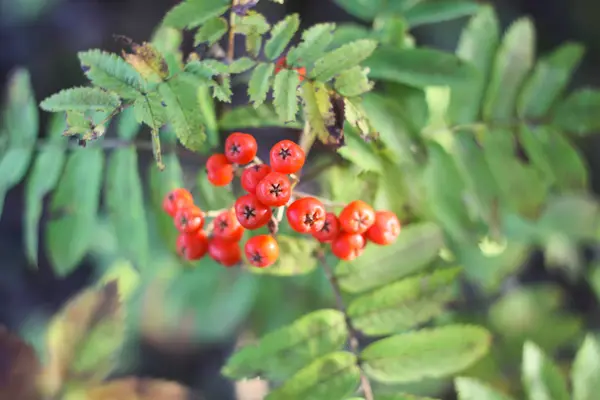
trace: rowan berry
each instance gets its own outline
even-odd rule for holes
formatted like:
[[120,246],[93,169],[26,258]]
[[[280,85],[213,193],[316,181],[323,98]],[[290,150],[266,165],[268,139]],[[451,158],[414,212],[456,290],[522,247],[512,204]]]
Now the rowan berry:
[[193,205],[179,209],[175,215],[174,220],[175,225],[178,230],[182,233],[193,233],[198,231],[203,228],[204,224],[205,216],[201,209],[194,205]]
[[337,216],[333,213],[326,213],[325,221],[322,228],[315,232],[313,232],[312,236],[322,243],[329,243],[337,237],[340,232],[340,228],[339,223]]
[[214,170],[209,170],[207,174],[207,178],[210,183],[214,186],[220,187],[225,186],[229,184],[233,181],[234,177],[234,170],[232,164],[228,164],[220,167]]
[[287,68],[287,61],[285,56],[281,56],[276,62],[275,65],[275,74],[279,73],[282,70]]
[[256,196],[260,202],[267,206],[278,207],[287,204],[292,194],[292,189],[290,181],[286,175],[276,172],[271,172],[260,181],[256,188]]
[[229,241],[217,238],[211,238],[208,243],[208,252],[210,257],[217,262],[224,266],[229,267],[236,265],[242,260],[242,254],[239,242]]
[[246,167],[243,171],[240,179],[242,188],[248,192],[254,194],[257,186],[260,181],[271,172],[271,168],[265,164],[258,164]]
[[299,75],[299,79],[301,83],[304,79],[306,75],[306,71],[307,72],[305,67],[301,67],[296,69]]
[[260,202],[254,194],[247,194],[237,199],[234,206],[237,219],[244,228],[251,230],[257,229],[267,224],[272,216],[271,208]]
[[254,137],[249,134],[238,132],[234,132],[228,136],[225,142],[225,155],[231,163],[243,165],[250,163],[255,158],[257,151],[257,143]]
[[169,216],[174,217],[176,213],[180,208],[188,206],[193,204],[194,200],[192,194],[188,190],[181,188],[176,188],[167,194],[164,199],[162,205],[163,209]]
[[354,260],[363,253],[366,244],[364,237],[360,234],[354,234],[342,232],[331,243],[331,249],[333,254],[341,260],[350,261]]
[[233,241],[237,242],[241,240],[245,231],[239,222],[233,210],[228,210],[221,213],[212,221],[213,227],[212,233],[214,238],[216,238],[228,241]]
[[251,238],[247,241],[244,248],[246,257],[249,263],[255,267],[264,268],[274,264],[279,256],[279,246],[276,240],[270,235],[259,235]]
[[285,174],[293,174],[299,171],[303,167],[305,160],[305,152],[299,145],[289,140],[282,140],[274,145],[270,151],[270,164],[273,171]]
[[343,231],[352,234],[361,234],[367,231],[375,222],[375,212],[372,207],[363,201],[359,200],[355,200],[344,207],[339,216],[340,225]]
[[224,166],[226,165],[230,165],[231,164],[225,155],[226,154],[218,153],[214,153],[216,154],[212,154],[207,160],[206,163],[206,167],[207,171],[213,171],[219,169]]
[[366,237],[369,241],[379,245],[388,245],[394,242],[399,235],[401,230],[401,226],[397,217],[393,212],[387,211],[377,211],[375,214],[375,222],[366,232]]
[[178,254],[185,260],[192,261],[201,259],[208,251],[208,238],[205,232],[201,230],[194,233],[182,233],[178,236],[176,244]]
[[312,233],[320,231],[323,227],[325,223],[326,213],[324,206],[320,201],[312,197],[304,197],[293,202],[286,210],[286,214],[290,227],[294,230],[300,233]]

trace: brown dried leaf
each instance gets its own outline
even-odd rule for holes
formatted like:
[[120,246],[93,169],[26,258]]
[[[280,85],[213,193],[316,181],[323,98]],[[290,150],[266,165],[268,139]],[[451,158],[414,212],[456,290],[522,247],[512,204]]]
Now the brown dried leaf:
[[16,335],[12,334],[4,327],[0,326],[0,399],[29,400],[36,400],[41,398],[37,390],[35,382],[40,369],[39,361],[33,348]]
[[86,392],[85,400],[177,400],[200,399],[199,395],[194,395],[190,390],[177,383],[163,380],[129,377],[108,382],[102,385],[88,389]]

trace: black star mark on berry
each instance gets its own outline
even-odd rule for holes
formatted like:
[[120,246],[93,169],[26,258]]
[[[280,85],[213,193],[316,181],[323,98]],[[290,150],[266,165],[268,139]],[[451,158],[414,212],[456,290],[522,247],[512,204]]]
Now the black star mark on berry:
[[361,215],[354,217],[354,221],[360,226],[363,226],[367,224],[367,218]]
[[250,207],[251,206],[245,206],[244,209],[244,215],[245,219],[255,218],[256,216],[255,209]]
[[287,158],[287,157],[291,157],[291,152],[289,148],[281,148],[279,152],[279,156],[284,160],[288,159]]
[[262,167],[258,164],[255,165],[251,168],[253,168],[255,172],[259,172],[261,168]]
[[309,214],[306,214],[304,220],[304,224],[311,226],[315,223],[313,216]]
[[180,225],[182,226],[186,226],[188,223],[188,219],[184,216],[183,215],[180,219]]
[[221,220],[218,222],[218,226],[219,230],[224,231],[228,226],[228,225],[227,221]]
[[271,186],[270,193],[275,195],[275,197],[279,197],[282,194],[283,190],[281,187],[281,184],[272,184]]
[[321,230],[321,231],[326,232],[330,232],[330,223],[329,221],[325,221],[325,222],[322,229]]
[[230,148],[230,152],[233,154],[239,154],[240,152],[240,147],[237,143],[233,143]]
[[169,198],[170,201],[174,201],[175,200],[175,196],[173,194],[169,194],[168,198]]
[[252,261],[255,263],[262,263],[263,258],[261,254],[257,252],[255,252],[252,256]]

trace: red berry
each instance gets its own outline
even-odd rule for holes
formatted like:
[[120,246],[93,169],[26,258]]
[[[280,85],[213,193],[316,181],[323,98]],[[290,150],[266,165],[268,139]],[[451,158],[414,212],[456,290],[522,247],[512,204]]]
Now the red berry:
[[207,178],[212,185],[219,187],[225,186],[232,182],[234,177],[234,172],[233,165],[229,164],[218,167],[213,170],[209,170],[207,174]]
[[215,153],[208,158],[206,162],[206,168],[208,172],[217,170],[226,165],[230,165],[232,163],[230,163],[225,155],[221,153]]
[[174,218],[174,222],[177,229],[182,233],[194,233],[198,231],[203,228],[204,224],[204,214],[201,209],[194,205],[179,209]]
[[267,224],[270,220],[272,216],[271,208],[261,203],[254,194],[247,194],[237,199],[234,206],[237,218],[240,224],[245,228],[251,230],[257,229]]
[[184,259],[190,261],[199,260],[207,253],[208,247],[208,237],[204,231],[201,230],[194,233],[182,233],[178,236],[176,244],[178,254]]
[[271,168],[265,164],[257,164],[245,168],[242,174],[240,179],[242,188],[249,193],[254,194],[257,186],[260,181],[271,172]]
[[254,137],[249,134],[238,132],[234,132],[228,136],[225,142],[225,155],[230,162],[233,163],[243,165],[250,163],[255,158],[257,151],[257,143]]
[[224,240],[237,242],[241,240],[245,231],[237,219],[234,210],[227,210],[218,215],[213,221],[213,237]]
[[331,249],[333,254],[340,259],[347,261],[351,261],[357,258],[363,253],[365,246],[365,238],[360,234],[341,233],[331,244]]
[[163,209],[169,216],[174,217],[176,213],[180,208],[188,206],[193,205],[193,197],[191,193],[187,190],[182,188],[177,188],[168,193],[165,197],[162,205]]
[[299,145],[289,140],[282,140],[274,145],[270,151],[270,164],[273,171],[285,174],[293,174],[299,171],[303,167],[305,160],[305,152]]
[[394,242],[399,235],[401,230],[401,225],[396,215],[389,211],[377,211],[375,214],[375,222],[366,232],[366,239],[379,245],[388,245]]
[[208,248],[208,252],[211,258],[222,265],[228,267],[234,266],[242,260],[242,252],[238,242],[228,241],[216,238],[209,239]]
[[276,172],[272,172],[260,181],[256,188],[256,196],[260,202],[268,206],[277,207],[287,204],[291,196],[292,192],[291,183],[286,175]]
[[355,200],[347,205],[340,213],[339,218],[340,226],[344,232],[361,234],[367,231],[375,222],[375,212],[371,206],[360,200]]
[[287,67],[286,57],[285,56],[281,56],[276,62],[275,67],[275,74],[279,73],[279,72]]
[[333,213],[326,213],[325,221],[323,226],[319,231],[313,232],[312,236],[322,243],[328,243],[334,240],[338,236],[340,229],[339,222],[337,216]]
[[306,76],[306,68],[304,67],[299,67],[301,68],[297,68],[296,70],[298,73],[299,75],[299,79],[301,83],[303,81],[305,76]]
[[320,201],[312,197],[304,197],[293,202],[287,209],[286,214],[290,227],[294,230],[300,233],[312,233],[320,231],[323,227],[325,223],[326,213],[324,206]]
[[253,266],[261,268],[267,267],[273,264],[279,256],[279,247],[277,242],[271,235],[260,235],[250,238],[245,245],[245,254],[248,261]]

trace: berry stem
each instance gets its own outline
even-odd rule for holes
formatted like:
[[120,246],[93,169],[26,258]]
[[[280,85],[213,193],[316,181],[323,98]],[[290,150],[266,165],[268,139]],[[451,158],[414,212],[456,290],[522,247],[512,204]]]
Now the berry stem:
[[210,210],[205,212],[206,217],[213,218],[217,217],[218,216],[224,212],[231,210],[231,208],[225,208],[227,209]]
[[228,35],[227,61],[230,63],[234,61],[235,47],[235,32],[236,28],[235,23],[236,15],[234,11],[233,13],[233,8],[238,4],[239,0],[232,0],[232,3],[231,7],[232,11],[230,11],[229,23],[230,27]]
[[[347,308],[343,299],[342,292],[338,281],[333,272],[332,268],[327,261],[322,250],[318,250],[317,257],[322,266],[327,278],[334,293],[337,307],[338,310],[344,314],[346,326],[349,333],[348,343],[351,351],[360,359],[360,350],[359,333],[354,326],[347,312]],[[369,379],[362,369],[359,361],[361,387],[365,400],[374,400],[373,391]]]

